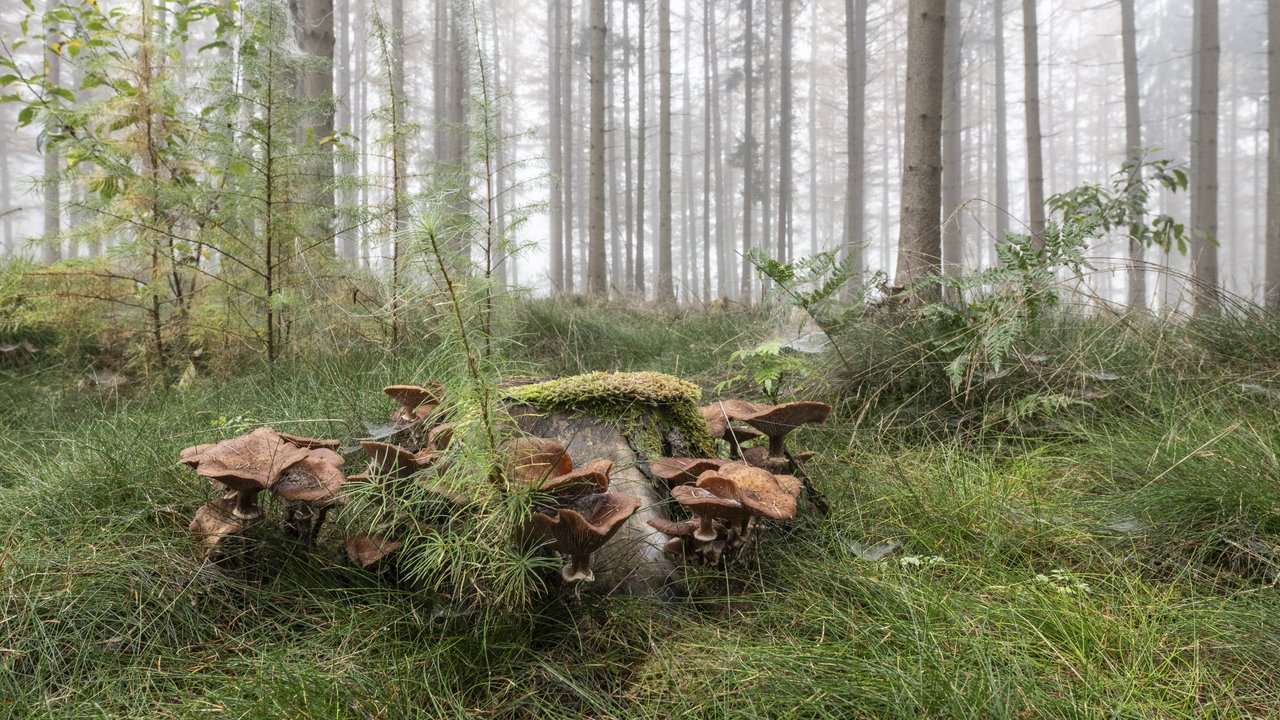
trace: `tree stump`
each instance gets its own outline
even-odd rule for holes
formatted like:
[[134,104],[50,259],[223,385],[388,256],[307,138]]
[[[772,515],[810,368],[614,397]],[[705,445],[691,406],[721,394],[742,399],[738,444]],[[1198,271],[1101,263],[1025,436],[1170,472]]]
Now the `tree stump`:
[[661,551],[666,538],[649,526],[648,521],[657,518],[670,519],[666,488],[658,485],[649,473],[648,462],[658,457],[712,457],[716,448],[698,411],[700,392],[696,386],[671,376],[657,373],[595,373],[542,382],[531,382],[506,388],[506,408],[522,433],[556,439],[564,445],[576,468],[595,458],[607,458],[615,463],[609,490],[634,495],[642,500],[642,508],[629,518],[615,536],[595,554],[596,585],[601,591],[674,598],[684,595],[683,581],[677,565]]

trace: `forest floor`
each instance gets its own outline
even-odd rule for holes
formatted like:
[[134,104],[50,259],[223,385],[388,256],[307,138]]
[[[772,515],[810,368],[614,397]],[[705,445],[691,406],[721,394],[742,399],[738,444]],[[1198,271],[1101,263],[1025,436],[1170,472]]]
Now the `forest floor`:
[[[696,599],[666,606],[644,598],[558,595],[519,619],[478,628],[344,563],[332,539],[313,552],[268,542],[268,570],[253,576],[222,573],[202,563],[185,526],[209,491],[176,461],[181,448],[260,423],[315,436],[359,437],[362,420],[386,417],[382,385],[456,376],[425,348],[380,355],[352,353],[199,376],[169,390],[136,380],[113,388],[42,355],[0,380],[0,717],[611,717],[1257,717],[1280,714],[1280,437],[1280,323],[1220,321],[1195,326],[1108,315],[1063,321],[1030,343],[1003,389],[952,398],[925,340],[872,323],[842,339],[846,358],[787,386],[796,397],[832,401],[838,411],[826,425],[802,432],[798,443],[819,452],[808,471],[832,508],[765,539],[753,566],[695,577]],[[756,316],[532,303],[508,321],[523,343],[512,350],[512,371],[539,376],[598,369],[660,369],[699,382],[707,397],[734,372],[728,355],[766,335]]]

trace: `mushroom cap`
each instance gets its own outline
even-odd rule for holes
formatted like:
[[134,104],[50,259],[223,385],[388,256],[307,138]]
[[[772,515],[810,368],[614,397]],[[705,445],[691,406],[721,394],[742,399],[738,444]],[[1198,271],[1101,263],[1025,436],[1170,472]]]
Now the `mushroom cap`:
[[707,424],[709,433],[714,438],[722,438],[725,430],[728,426],[728,419],[720,407],[715,404],[703,406],[698,408],[699,413]]
[[409,410],[414,410],[424,404],[438,405],[443,398],[445,391],[444,385],[439,382],[430,382],[426,386],[406,385],[394,385],[388,386],[383,389],[384,394],[388,395]]
[[[378,441],[361,441],[361,446],[371,457],[370,474],[384,474],[399,479],[403,479],[426,467],[430,462],[427,456],[414,453],[402,447],[395,445]],[[429,456],[432,460],[435,456]]]
[[235,491],[253,491],[267,489],[277,482],[282,472],[309,456],[309,451],[286,442],[273,429],[264,427],[214,445],[193,456],[184,457],[183,462],[188,463],[194,462],[197,474],[210,479],[222,486]]
[[402,542],[381,537],[366,533],[358,533],[349,537],[345,545],[345,551],[348,558],[361,567],[367,569],[404,547]]
[[663,518],[654,518],[647,521],[648,525],[658,531],[669,536],[676,537],[692,537],[700,524],[697,520],[690,520],[674,521]]
[[730,425],[725,428],[721,438],[729,442],[739,445],[765,436],[764,434],[750,427],[741,427]]
[[216,444],[201,444],[183,449],[180,454],[180,462],[185,465],[193,469],[197,467],[201,458],[204,453],[213,448]]
[[346,479],[339,467],[343,461],[342,457],[330,449],[313,450],[309,456],[284,472],[272,489],[275,494],[287,501],[313,503],[336,500],[338,492]]
[[200,538],[205,545],[211,548],[215,547],[228,537],[242,533],[247,525],[246,521],[234,515],[234,509],[236,505],[236,498],[232,496],[210,502],[200,507],[196,512],[188,528],[190,532]]
[[833,408],[827,403],[802,401],[782,404],[774,406],[763,406],[755,413],[738,418],[771,438],[784,436],[792,430],[803,424],[824,422]]
[[276,433],[285,441],[302,448],[309,449],[327,449],[336,451],[341,445],[341,441],[337,439],[322,439],[290,434],[282,432]]
[[711,404],[705,407],[714,409],[722,419],[733,420],[744,420],[748,417],[755,415],[773,406],[736,399],[724,399]]
[[741,461],[745,464],[772,472],[786,472],[792,470],[792,463],[785,457],[771,457],[768,447],[749,447],[741,449]]
[[586,495],[604,493],[608,490],[609,480],[614,464],[612,460],[601,458],[590,461],[581,467],[543,482],[536,490],[553,494],[560,497],[578,497]]
[[649,466],[650,470],[654,477],[664,481],[671,485],[677,485],[694,483],[700,474],[706,471],[717,469],[728,461],[718,459],[698,458],[671,458],[663,457],[652,461]]
[[573,469],[571,459],[562,443],[554,439],[533,437],[520,437],[504,442],[500,448],[506,456],[503,468],[506,478],[521,485],[531,487],[541,487],[548,479],[570,473]]
[[774,520],[789,520],[795,518],[796,508],[796,495],[789,492],[790,481],[781,481],[773,474],[760,468],[734,463],[725,465],[718,473],[704,473],[699,480],[699,487],[711,485],[717,488],[723,487],[721,479],[728,479],[736,488],[736,498],[753,511]]
[[456,425],[456,423],[443,423],[433,428],[428,432],[427,439],[427,448],[431,450],[439,451],[447,448],[451,442]]
[[[681,485],[671,489],[671,497],[701,519],[720,519],[731,525],[739,524],[750,516],[750,510],[738,499],[730,495],[721,495],[716,491],[721,488]],[[714,476],[714,471],[708,471],[703,477]],[[730,485],[729,492],[734,491]]]
[[[627,519],[638,510],[642,503],[638,497],[622,493],[599,493],[585,496],[577,501],[572,508],[562,508],[551,514],[536,512],[530,522],[532,530],[551,540],[551,548],[576,558],[583,558],[590,555],[616,533]],[[566,575],[567,580],[575,579]]]

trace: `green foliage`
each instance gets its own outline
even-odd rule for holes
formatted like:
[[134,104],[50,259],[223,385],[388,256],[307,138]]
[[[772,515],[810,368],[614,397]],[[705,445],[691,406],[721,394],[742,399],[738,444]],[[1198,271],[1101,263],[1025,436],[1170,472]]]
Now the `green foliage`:
[[[747,251],[747,258],[761,275],[772,280],[771,297],[786,306],[799,308],[820,328],[829,334],[837,332],[843,323],[858,316],[861,310],[860,302],[851,307],[836,301],[847,284],[858,276],[858,260],[855,255],[840,259],[839,250],[831,250],[800,258],[791,263],[783,263],[773,259],[763,248],[752,248]],[[860,301],[865,295],[867,289],[883,281],[884,275],[878,272],[863,284],[861,292],[855,293]]]
[[748,381],[758,387],[771,402],[777,403],[783,387],[791,381],[814,377],[814,370],[804,358],[785,351],[780,340],[772,340],[751,348],[738,349],[729,356],[730,363],[736,365],[739,372],[716,386],[717,394],[726,388],[744,381]]
[[1151,194],[1160,188],[1171,193],[1187,190],[1188,178],[1186,171],[1165,158],[1150,159],[1145,154],[1127,159],[1107,184],[1086,183],[1048,198],[1046,206],[1064,218],[1081,217],[1094,219],[1103,233],[1124,230],[1131,241],[1147,246],[1156,246],[1169,253],[1174,247],[1181,254],[1187,253],[1187,233],[1185,225],[1166,214],[1150,215]]

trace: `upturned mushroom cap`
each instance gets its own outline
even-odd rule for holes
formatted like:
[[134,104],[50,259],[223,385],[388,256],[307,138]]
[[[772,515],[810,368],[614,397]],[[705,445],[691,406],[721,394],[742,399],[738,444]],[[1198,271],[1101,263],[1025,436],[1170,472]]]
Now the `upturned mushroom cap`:
[[[750,512],[739,500],[731,496],[720,496],[712,489],[687,485],[680,485],[671,490],[671,497],[687,508],[700,520],[700,525],[693,535],[695,539],[705,542],[714,541],[718,535],[713,522],[718,519],[732,525],[737,525],[749,518]],[[712,475],[715,471],[708,471],[707,475]]]
[[753,511],[774,520],[789,520],[795,518],[796,508],[796,495],[791,494],[786,486],[773,474],[760,468],[735,463],[728,464],[717,473],[705,473],[699,480],[699,486],[704,486],[704,482],[713,483],[720,487],[721,478],[731,481],[736,488],[736,498]]
[[428,466],[434,456],[415,453],[397,445],[375,441],[361,441],[361,446],[371,457],[370,472],[390,476],[397,479],[403,479]]
[[211,552],[229,536],[233,536],[243,532],[247,523],[234,515],[236,497],[228,497],[210,502],[200,507],[195,514],[188,528]]
[[284,501],[309,503],[315,505],[329,505],[336,501],[340,489],[346,479],[339,468],[343,462],[343,458],[334,451],[322,448],[311,451],[308,457],[286,470],[271,490]]
[[278,431],[278,435],[285,441],[302,448],[309,449],[327,449],[336,451],[341,445],[341,441],[337,439],[325,439],[315,438],[291,434]]
[[552,494],[560,498],[570,498],[607,492],[609,485],[609,478],[614,465],[612,460],[602,458],[592,460],[579,468],[545,481],[536,490]]
[[180,454],[180,462],[185,465],[193,469],[197,467],[201,458],[204,453],[213,448],[216,444],[201,444],[183,449]]
[[727,461],[718,459],[698,458],[672,458],[662,457],[651,462],[649,468],[654,477],[665,482],[670,486],[693,483],[701,473],[718,468]]
[[456,427],[456,423],[443,423],[433,428],[428,432],[426,448],[433,451],[441,451],[447,448],[452,440],[454,431]]
[[535,513],[531,520],[532,529],[553,541],[550,547],[569,557],[569,561],[562,569],[562,577],[567,582],[590,581],[595,578],[589,564],[590,554],[604,544],[641,505],[641,498],[621,493],[604,493],[585,496],[575,503],[573,508],[561,508],[553,514]]
[[770,440],[769,456],[776,458],[785,457],[784,437],[797,427],[803,424],[824,422],[833,408],[829,404],[818,402],[792,402],[770,407],[765,405],[759,412],[738,418],[765,434]]
[[367,533],[359,533],[349,537],[345,545],[345,551],[347,556],[352,562],[365,569],[370,568],[392,554],[400,550],[403,546],[403,542],[375,536]]
[[445,389],[442,383],[432,381],[425,386],[407,385],[396,385],[388,386],[383,389],[383,393],[394,399],[404,407],[412,411],[424,404],[439,404],[443,398]]
[[232,514],[242,519],[254,519],[262,514],[257,502],[257,494],[275,484],[284,471],[308,457],[310,452],[284,441],[277,432],[270,428],[259,428],[250,433],[218,443],[197,453],[186,454],[182,462],[189,464],[193,463],[197,474],[209,479],[219,486],[237,492],[237,503]]
[[572,462],[563,444],[553,439],[533,437],[521,437],[504,442],[499,449],[506,456],[502,469],[508,481],[527,487],[541,487],[549,479],[569,473],[573,470]]

